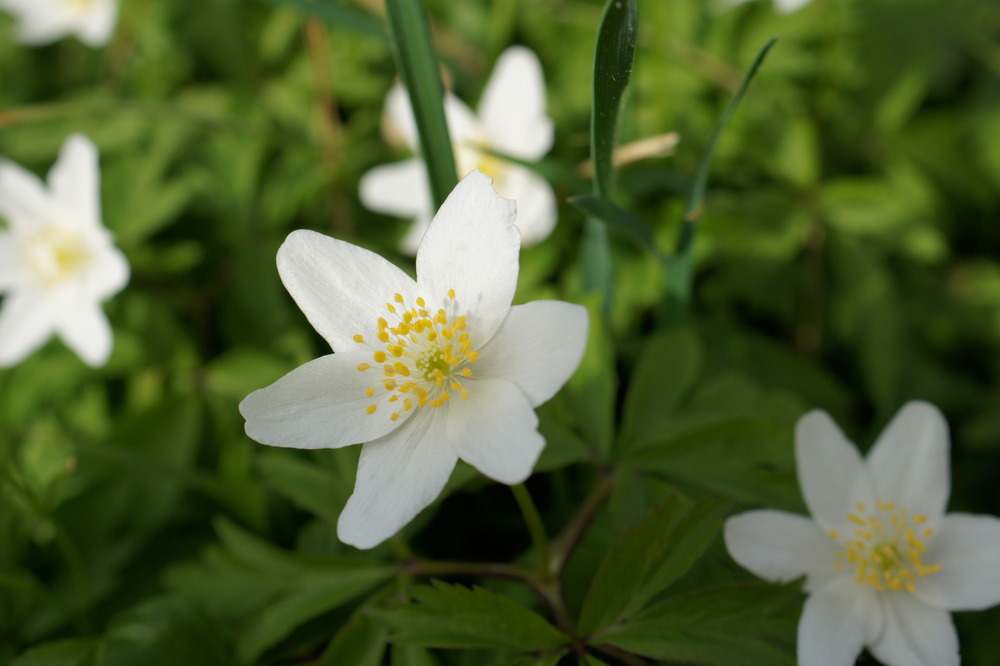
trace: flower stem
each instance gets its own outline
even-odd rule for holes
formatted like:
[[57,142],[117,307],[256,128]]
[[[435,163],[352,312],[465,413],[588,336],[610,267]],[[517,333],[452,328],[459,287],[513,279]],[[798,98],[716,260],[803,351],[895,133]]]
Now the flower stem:
[[533,543],[538,561],[538,570],[541,582],[548,581],[551,577],[549,563],[549,543],[541,517],[531,497],[524,484],[518,484],[510,487],[523,515]]
[[597,482],[590,492],[577,512],[566,525],[562,531],[553,541],[551,547],[551,554],[552,570],[558,573],[563,569],[573,552],[580,542],[588,528],[609,497],[614,487],[615,477],[612,469],[599,470],[599,476]]

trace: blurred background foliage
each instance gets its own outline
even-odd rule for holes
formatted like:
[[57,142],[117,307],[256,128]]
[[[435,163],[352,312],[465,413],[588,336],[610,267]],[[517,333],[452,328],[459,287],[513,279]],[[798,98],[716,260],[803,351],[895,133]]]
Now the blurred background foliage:
[[[307,452],[264,448],[245,437],[236,405],[245,395],[328,350],[287,296],[274,269],[275,252],[289,230],[309,227],[373,249],[413,272],[396,246],[408,222],[371,214],[357,203],[357,182],[366,169],[404,156],[381,136],[382,102],[396,75],[379,0],[124,0],[118,29],[106,50],[91,50],[74,40],[31,49],[12,41],[12,20],[0,15],[0,155],[44,174],[67,134],[84,131],[101,149],[104,219],[133,266],[130,286],[105,306],[117,335],[111,362],[92,372],[57,341],[0,376],[0,662],[26,666],[165,664],[524,664],[504,650],[445,652],[386,637],[399,620],[376,613],[411,580],[396,562],[410,555],[452,560],[530,560],[529,541],[509,492],[460,466],[443,498],[404,531],[409,535],[363,555],[336,542],[333,526],[352,487],[357,449]],[[612,198],[647,221],[661,250],[670,251],[701,154],[745,68],[769,36],[781,37],[719,145],[695,253],[697,270],[690,316],[682,326],[659,330],[656,312],[664,296],[662,265],[614,232],[615,296],[608,327],[595,326],[587,359],[567,389],[539,412],[549,445],[529,485],[553,534],[570,518],[603,468],[616,470],[615,490],[564,571],[568,604],[578,610],[602,556],[654,506],[721,495],[732,504],[801,510],[792,457],[792,425],[808,408],[826,408],[863,447],[905,400],[922,397],[943,407],[953,434],[953,510],[1000,513],[1000,167],[1000,6],[993,0],[819,0],[785,17],[763,0],[728,9],[702,0],[639,0],[639,45],[620,123],[620,144],[675,131],[682,137],[674,153],[621,166]],[[591,191],[579,166],[588,159],[593,47],[603,3],[596,0],[427,0],[447,86],[475,102],[497,55],[512,42],[530,46],[544,63],[556,147],[538,167],[563,198]],[[550,296],[584,302],[578,257],[583,216],[565,204],[553,237],[523,252],[517,302]],[[957,616],[966,664],[999,664],[1000,611]],[[717,538],[674,591],[750,578],[729,560]],[[792,654],[795,601],[780,614],[773,644]],[[506,582],[476,581],[543,612],[527,590]]]

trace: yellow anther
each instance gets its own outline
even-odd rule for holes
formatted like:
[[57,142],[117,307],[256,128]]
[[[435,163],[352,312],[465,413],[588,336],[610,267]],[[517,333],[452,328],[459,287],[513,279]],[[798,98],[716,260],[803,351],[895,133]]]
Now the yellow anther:
[[372,415],[370,414],[374,414],[377,409],[377,404],[371,404],[373,405],[369,405],[366,409],[367,414]]
[[400,293],[396,293],[395,295],[394,293],[394,300],[398,303],[402,304],[405,301]]
[[395,357],[398,358],[403,355],[403,350],[402,346],[396,345],[389,345],[387,348],[390,354]]
[[361,363],[356,366],[357,371],[365,371],[371,368],[371,365],[367,363]]
[[400,415],[399,413],[392,413],[390,418],[391,418],[392,421],[395,421],[399,419]]
[[387,358],[386,352],[380,350],[373,353],[373,357],[374,361],[381,364],[385,362]]
[[849,521],[858,525],[865,526],[866,522],[861,518],[853,514],[848,514],[847,518]]
[[390,340],[389,335],[386,331],[382,330],[376,335],[381,342],[386,343]]
[[425,300],[421,297],[418,297],[416,300],[416,304],[421,308],[425,308],[426,304]]
[[456,298],[456,294],[454,290],[453,289],[449,289],[447,293],[449,299],[453,300]]
[[353,340],[358,343],[364,343],[364,338],[361,334],[356,334],[353,336]]
[[393,366],[397,373],[405,377],[410,377],[410,371],[408,367],[404,364],[398,361],[393,364]]
[[376,391],[375,387],[368,387],[370,388],[366,389],[365,394],[368,397],[372,397]]

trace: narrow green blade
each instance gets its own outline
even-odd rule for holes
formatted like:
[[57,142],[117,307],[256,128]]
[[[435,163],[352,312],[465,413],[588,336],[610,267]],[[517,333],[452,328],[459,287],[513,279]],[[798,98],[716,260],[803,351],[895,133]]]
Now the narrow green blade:
[[440,206],[457,183],[456,168],[443,105],[444,95],[437,59],[431,44],[428,22],[420,0],[387,0],[386,9],[398,70],[409,95],[420,140],[421,149],[427,168],[432,199],[436,208]]
[[777,38],[771,38],[758,53],[723,113],[711,137],[699,166],[691,196],[678,236],[676,250],[668,275],[666,314],[667,323],[675,323],[683,318],[690,298],[693,265],[691,252],[707,188],[709,170],[718,138],[728,123]]
[[[638,25],[638,12],[635,0],[607,0],[595,47],[593,104],[591,120],[591,154],[594,167],[594,193],[605,198],[610,194],[613,171],[613,153],[618,114],[622,97],[630,79],[635,50]],[[585,223],[582,256],[586,290],[596,290],[604,295],[605,310],[610,302],[613,288],[611,255],[606,227],[596,219],[588,218]]]

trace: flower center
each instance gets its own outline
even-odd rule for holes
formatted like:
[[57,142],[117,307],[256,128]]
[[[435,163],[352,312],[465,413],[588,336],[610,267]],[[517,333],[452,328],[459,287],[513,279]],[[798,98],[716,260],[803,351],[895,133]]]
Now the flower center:
[[921,526],[926,522],[926,516],[920,515],[910,516],[906,509],[897,508],[895,503],[876,501],[875,511],[869,511],[863,503],[857,503],[855,512],[848,514],[847,518],[856,528],[852,537],[842,538],[835,530],[829,533],[830,537],[841,542],[845,549],[837,553],[837,569],[843,569],[845,565],[854,568],[858,582],[870,585],[878,591],[900,591],[915,592],[918,579],[940,571],[941,565],[926,565],[921,559],[926,550],[925,540],[933,536],[933,529]]
[[453,146],[456,156],[456,160],[460,178],[475,169],[490,177],[494,182],[494,186],[498,191],[502,190],[508,168],[506,161],[490,153],[493,148],[492,144],[484,137],[477,135],[466,143]]
[[22,240],[22,256],[24,263],[37,279],[48,287],[52,287],[76,275],[90,262],[91,254],[81,234],[72,229],[56,224],[50,224],[38,231],[27,235]]
[[[360,334],[353,336],[356,342],[368,345],[372,350],[373,363],[362,363],[357,366],[358,371],[373,374],[373,385],[366,389],[365,396],[372,398],[381,391],[389,394],[386,402],[392,410],[391,419],[398,420],[403,413],[428,406],[434,408],[440,408],[456,394],[466,400],[469,394],[461,382],[473,376],[471,365],[478,361],[478,352],[472,348],[465,316],[456,315],[457,305],[455,292],[449,288],[444,308],[432,312],[428,310],[424,299],[418,297],[413,305],[407,304],[401,294],[394,294],[394,302],[386,303],[388,318],[379,316],[377,337],[381,346],[371,345]],[[374,414],[378,410],[380,399],[366,407],[367,414]]]

